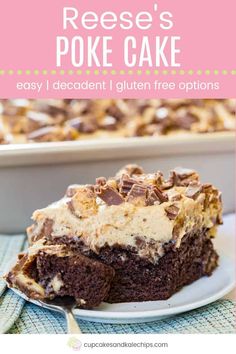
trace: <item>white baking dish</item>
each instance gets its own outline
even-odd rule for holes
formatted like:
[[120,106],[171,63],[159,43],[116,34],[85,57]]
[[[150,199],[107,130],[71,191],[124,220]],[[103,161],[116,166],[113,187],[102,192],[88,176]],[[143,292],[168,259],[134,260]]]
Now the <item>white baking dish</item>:
[[234,161],[235,133],[225,133],[197,134],[162,137],[132,138],[117,138],[101,140],[33,144],[0,146],[0,232],[6,232],[11,233],[24,231],[25,227],[30,224],[30,216],[35,209],[43,207],[61,197],[69,184],[76,183],[92,183],[97,176],[112,176],[119,168],[128,163],[137,163],[143,166],[146,171],[162,170],[166,175],[169,170],[177,166],[181,166],[196,169],[200,174],[203,182],[211,182],[223,192],[224,212],[232,212],[234,208],[234,194],[235,174]]

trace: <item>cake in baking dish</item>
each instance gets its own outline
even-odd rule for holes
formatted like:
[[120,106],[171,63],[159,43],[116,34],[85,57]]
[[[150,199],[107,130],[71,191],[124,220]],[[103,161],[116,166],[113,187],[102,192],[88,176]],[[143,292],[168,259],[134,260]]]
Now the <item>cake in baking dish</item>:
[[213,246],[212,239],[216,235],[217,226],[222,223],[222,209],[221,194],[213,185],[200,183],[198,174],[193,170],[178,168],[171,171],[167,180],[160,171],[153,173],[144,173],[143,169],[136,165],[127,165],[111,178],[99,177],[94,185],[73,185],[68,187],[66,194],[61,200],[33,213],[34,224],[28,228],[29,247],[26,253],[20,255],[17,263],[6,276],[9,286],[21,289],[29,298],[42,299],[67,295],[75,297],[79,307],[90,308],[96,306],[103,301],[111,303],[157,300],[167,299],[184,286],[202,277],[211,275],[218,263],[218,256]]
[[162,136],[180,133],[203,133],[235,130],[235,110],[236,104],[234,99],[140,99],[136,100],[126,99],[115,99],[89,100],[79,99],[35,100],[18,99],[14,100],[0,100],[0,120],[4,129],[0,129],[0,144],[15,143],[70,141],[76,140],[119,137],[152,136]]

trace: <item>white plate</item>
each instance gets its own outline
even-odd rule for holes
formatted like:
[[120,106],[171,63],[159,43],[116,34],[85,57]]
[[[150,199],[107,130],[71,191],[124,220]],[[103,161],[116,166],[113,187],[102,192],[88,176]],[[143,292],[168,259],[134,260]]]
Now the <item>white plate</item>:
[[[91,321],[107,323],[128,323],[149,322],[195,309],[213,302],[222,297],[232,290],[235,285],[235,256],[234,252],[235,248],[235,215],[231,214],[224,217],[224,225],[220,227],[217,237],[215,241],[215,246],[220,256],[220,265],[214,272],[212,276],[202,278],[192,284],[185,287],[169,299],[164,301],[158,301],[111,304],[104,303],[94,310],[84,310],[76,309],[74,312],[77,318]],[[21,292],[13,290],[18,294],[28,300]],[[33,303],[40,306],[38,302],[33,300],[29,300]]]

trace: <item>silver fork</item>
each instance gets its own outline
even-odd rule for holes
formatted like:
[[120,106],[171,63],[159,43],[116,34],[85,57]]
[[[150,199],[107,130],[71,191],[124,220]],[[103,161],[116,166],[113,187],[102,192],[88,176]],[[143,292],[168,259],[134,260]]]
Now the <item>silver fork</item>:
[[56,310],[64,314],[67,324],[67,333],[70,334],[82,334],[82,333],[73,313],[73,310],[76,306],[76,302],[74,298],[69,296],[65,296],[63,297],[58,297],[52,300],[38,301],[42,306],[52,310]]

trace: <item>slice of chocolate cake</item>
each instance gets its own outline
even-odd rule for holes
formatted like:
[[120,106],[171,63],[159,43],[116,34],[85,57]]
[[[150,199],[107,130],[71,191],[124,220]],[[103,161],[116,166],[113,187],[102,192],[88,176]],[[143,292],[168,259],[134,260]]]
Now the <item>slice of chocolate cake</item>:
[[103,177],[97,178],[95,185],[71,185],[61,200],[43,209],[35,211],[33,215],[34,224],[27,230],[30,244],[28,255],[23,257],[7,277],[9,285],[20,289],[32,297],[39,293],[41,298],[68,295],[74,296],[80,306],[89,307],[95,306],[105,299],[109,303],[118,302],[156,300],[166,299],[184,286],[206,275],[210,275],[217,265],[218,257],[211,240],[215,236],[217,225],[222,223],[221,215],[222,211],[221,193],[210,184],[200,183],[198,174],[192,170],[177,168],[170,172],[169,178],[165,179],[160,171],[146,175],[138,165],[128,165],[118,172],[115,177],[107,179]]
[[32,247],[27,254],[21,254],[17,264],[7,276],[8,285],[13,285],[23,291],[29,298],[38,299],[52,299],[58,296],[70,296],[75,298],[77,303],[78,307],[91,308],[99,305],[108,295],[110,288],[111,281],[114,275],[114,270],[110,267],[94,259],[91,259],[77,252],[75,253],[69,250],[64,245],[59,246],[43,246],[39,249]]

